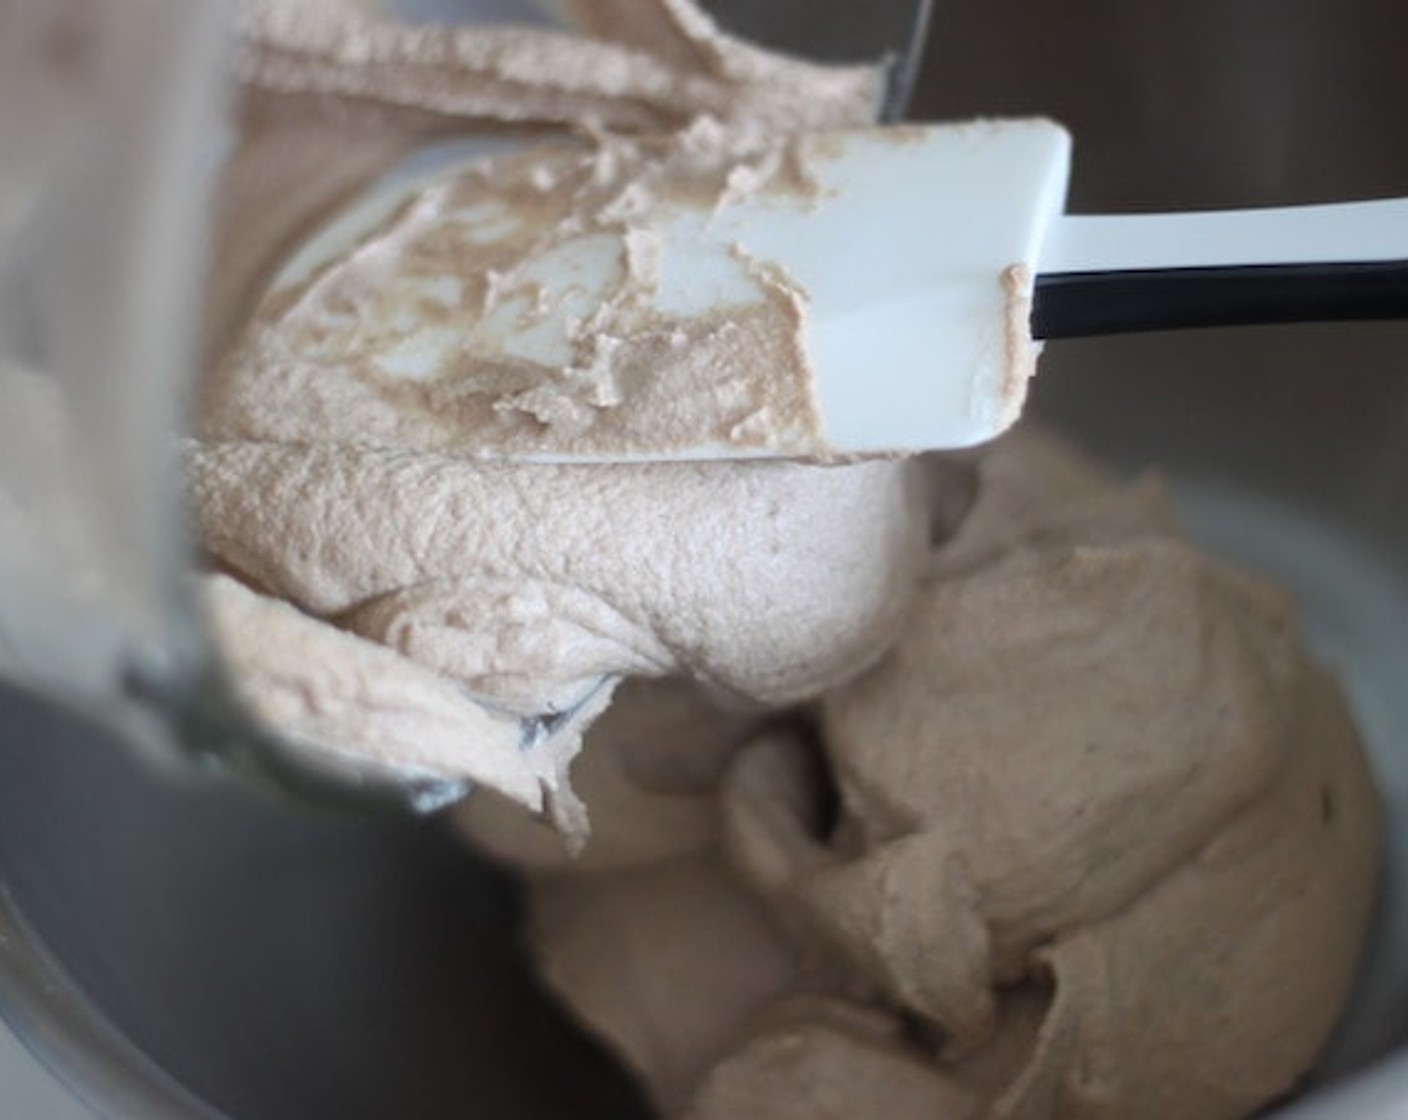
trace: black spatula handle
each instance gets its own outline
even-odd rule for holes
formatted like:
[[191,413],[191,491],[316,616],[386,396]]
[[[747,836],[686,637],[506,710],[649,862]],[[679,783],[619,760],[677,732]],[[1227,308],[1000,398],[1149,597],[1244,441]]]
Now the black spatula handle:
[[1408,260],[1391,261],[1208,267],[1044,274],[1037,276],[1031,320],[1034,338],[1057,339],[1172,329],[1299,322],[1408,319]]

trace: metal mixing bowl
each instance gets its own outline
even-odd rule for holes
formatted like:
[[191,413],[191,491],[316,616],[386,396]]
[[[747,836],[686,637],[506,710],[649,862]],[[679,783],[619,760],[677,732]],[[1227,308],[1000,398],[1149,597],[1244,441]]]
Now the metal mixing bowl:
[[[9,692],[0,693],[0,995],[4,1016],[74,1091],[113,1115],[149,1118],[225,1114],[264,1120],[409,1116],[628,1118],[644,1114],[630,1086],[538,993],[512,935],[517,906],[511,885],[460,849],[432,820],[307,815],[212,778],[175,784],[155,777],[101,730]],[[1213,548],[1279,576],[1299,590],[1313,643],[1346,680],[1391,811],[1391,859],[1378,926],[1359,995],[1309,1098],[1283,1115],[1354,1120],[1408,1117],[1408,324],[1213,332],[1053,345],[1036,389],[1036,409],[1125,467],[1160,463],[1176,482],[1192,529]],[[1062,6],[1035,0],[940,0],[917,115],[934,117],[1040,111],[1062,118],[1077,134],[1076,210],[1282,203],[1407,193],[1408,9],[1397,0],[1185,0],[1177,4],[1104,0]]]

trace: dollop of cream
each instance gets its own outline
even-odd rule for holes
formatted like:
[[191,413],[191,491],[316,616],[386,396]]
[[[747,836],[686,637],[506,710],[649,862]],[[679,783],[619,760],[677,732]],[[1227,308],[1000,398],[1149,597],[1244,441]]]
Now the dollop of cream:
[[[1293,1089],[1312,1066],[1344,1003],[1373,905],[1381,829],[1379,805],[1353,723],[1334,681],[1305,655],[1289,598],[1277,588],[1205,557],[1183,542],[1156,478],[1120,484],[1051,438],[1027,432],[1000,442],[967,471],[942,463],[951,510],[972,499],[954,534],[934,549],[932,570],[897,643],[872,670],[827,692],[793,720],[761,728],[741,742],[735,725],[717,724],[710,758],[727,757],[716,782],[672,804],[629,779],[617,736],[600,739],[609,805],[649,804],[641,829],[655,858],[604,859],[589,873],[528,860],[512,845],[494,851],[525,872],[534,904],[533,942],[548,982],[638,1072],[665,1116],[876,1116],[1240,1119]],[[712,935],[726,911],[748,926],[722,955]],[[596,952],[607,933],[630,925],[633,953]],[[619,729],[652,702],[639,695],[613,714]],[[483,826],[473,802],[458,811],[472,836]],[[698,936],[679,912],[697,905]]]

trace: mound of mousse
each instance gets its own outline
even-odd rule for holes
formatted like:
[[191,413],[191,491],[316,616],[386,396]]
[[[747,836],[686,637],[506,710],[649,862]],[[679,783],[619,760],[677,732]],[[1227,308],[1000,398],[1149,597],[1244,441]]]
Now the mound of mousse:
[[[821,696],[794,719],[749,729],[700,714],[691,725],[714,738],[705,772],[671,787],[668,767],[684,765],[654,695],[627,695],[586,739],[582,797],[623,811],[600,856],[554,863],[507,839],[491,808],[472,801],[456,811],[465,830],[523,873],[532,902],[530,936],[544,976],[580,1020],[617,1050],[666,1116],[857,1117],[1241,1119],[1294,1089],[1313,1065],[1343,1007],[1372,909],[1380,839],[1379,807],[1358,738],[1337,687],[1304,653],[1286,594],[1204,556],[1181,540],[1156,480],[1119,485],[1054,440],[1025,433],[1001,442],[976,463],[973,502],[952,536],[933,550],[933,568],[902,636],[878,666]],[[654,728],[659,763],[648,779],[638,770]],[[644,844],[627,840],[634,812]]]
[[[896,637],[927,559],[929,499],[925,474],[914,462],[558,465],[485,461],[485,453],[635,453],[709,439],[745,450],[768,432],[807,447],[814,420],[797,301],[785,278],[757,268],[754,303],[687,320],[651,319],[642,308],[658,252],[645,217],[661,199],[707,197],[720,206],[751,192],[808,190],[805,132],[872,121],[882,87],[878,67],[816,67],[732,40],[683,0],[628,0],[571,7],[586,36],[563,29],[412,24],[362,0],[252,0],[242,10],[240,142],[224,170],[208,305],[209,375],[186,467],[211,578],[204,592],[244,700],[309,752],[408,773],[464,777],[582,832],[565,776],[580,733],[624,676],[682,677],[730,706],[772,708],[797,703],[872,665]],[[498,154],[413,191],[353,245],[297,270],[300,248],[356,195],[422,149],[453,137]],[[559,239],[588,231],[613,240],[621,255],[595,314],[545,304],[532,270]],[[528,361],[501,341],[534,330],[552,335],[547,356]]]

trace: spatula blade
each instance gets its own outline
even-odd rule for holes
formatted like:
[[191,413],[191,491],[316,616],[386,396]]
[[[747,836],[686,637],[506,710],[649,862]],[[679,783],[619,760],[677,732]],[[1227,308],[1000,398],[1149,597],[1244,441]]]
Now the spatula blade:
[[[596,157],[557,153],[574,187],[573,201],[545,209],[531,188],[535,154],[521,151],[509,172],[467,176],[461,195],[452,186],[463,165],[401,180],[300,252],[276,287],[315,282],[336,303],[341,261],[359,301],[338,335],[316,334],[317,361],[332,360],[327,377],[374,375],[442,386],[480,370],[512,366],[514,385],[462,438],[466,454],[538,461],[684,460],[775,456],[823,458],[966,447],[998,435],[1019,414],[1036,355],[1028,321],[1033,280],[1046,235],[1063,210],[1071,144],[1060,126],[1041,119],[876,127],[751,143],[744,158],[725,145],[717,167],[686,152],[684,178],[665,170],[649,141]],[[405,313],[490,260],[511,261],[495,274],[502,298],[438,309],[434,324],[407,322]],[[399,267],[396,245],[433,248]],[[543,418],[553,409],[571,413],[570,433]],[[408,203],[439,191],[433,206]],[[612,169],[601,187],[596,160]]]

